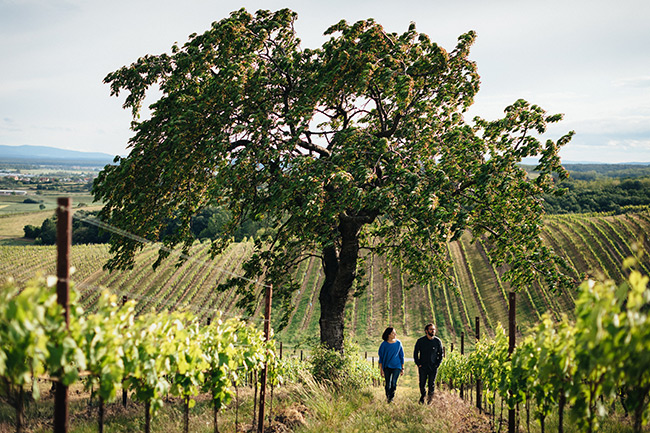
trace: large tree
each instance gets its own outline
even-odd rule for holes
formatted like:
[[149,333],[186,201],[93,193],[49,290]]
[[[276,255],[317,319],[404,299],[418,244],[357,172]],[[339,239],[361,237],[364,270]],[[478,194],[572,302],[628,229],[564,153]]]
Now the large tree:
[[[548,116],[541,108],[520,100],[505,109],[505,118],[493,122],[476,118],[468,125],[463,116],[480,87],[476,66],[468,57],[475,33],[462,34],[450,53],[411,26],[404,34],[389,33],[371,19],[350,25],[343,20],[326,31],[330,38],[318,49],[302,49],[293,29],[296,14],[290,10],[247,12],[243,9],[214,24],[202,35],[193,34],[183,46],[173,45],[171,54],[147,55],[105,77],[114,95],[127,91],[124,107],[133,110],[131,153],[103,170],[93,185],[95,198],[106,202],[101,217],[108,223],[144,237],[189,249],[194,240],[190,231],[190,219],[206,206],[223,206],[233,214],[232,230],[245,219],[262,220],[275,227],[271,238],[257,241],[255,251],[244,267],[246,274],[227,283],[239,286],[240,306],[254,306],[260,289],[250,281],[259,278],[275,287],[274,298],[288,312],[296,285],[288,271],[309,256],[320,256],[325,277],[319,295],[321,341],[331,348],[342,349],[344,336],[344,308],[360,276],[362,249],[367,248],[408,270],[412,284],[445,277],[449,262],[446,245],[467,230],[488,240],[492,260],[509,266],[511,280],[520,285],[543,276],[553,287],[565,282],[556,257],[541,244],[542,210],[540,194],[554,191],[553,172],[564,176],[557,149],[570,140],[571,133],[542,145],[538,137],[561,115]],[[111,268],[130,267],[140,244],[132,238],[112,236]],[[142,104],[152,86],[160,91],[147,120],[138,120]],[[539,156],[538,176],[531,180],[518,164],[522,158]],[[221,252],[228,239],[214,241],[213,253]],[[174,218],[177,231],[163,231]]]

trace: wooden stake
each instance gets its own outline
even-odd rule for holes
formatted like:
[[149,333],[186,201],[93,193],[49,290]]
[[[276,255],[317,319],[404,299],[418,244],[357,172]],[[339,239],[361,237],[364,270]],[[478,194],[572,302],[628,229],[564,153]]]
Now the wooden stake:
[[[465,333],[461,331],[460,355],[464,355],[464,345]],[[460,398],[463,399],[464,399],[464,382],[461,382],[460,389]]]
[[[267,367],[266,363],[265,363],[261,373],[260,383],[261,381],[260,396],[260,400],[258,424],[257,429],[258,433],[263,433],[264,429],[264,417],[265,401],[266,389]],[[272,297],[272,286],[266,286],[265,313],[264,329],[265,339],[268,343],[270,336],[270,325]]]
[[[515,292],[510,292],[509,295],[509,347],[508,352],[510,357],[513,352],[515,347],[516,319],[516,296]],[[515,433],[515,408],[510,409],[509,407],[508,414],[508,433]]]
[[[477,377],[476,380],[476,406],[480,412],[482,411],[481,396],[481,381],[479,377]],[[477,344],[480,339],[480,321],[478,316],[477,315],[475,319],[476,334],[476,338]]]
[[[128,407],[127,406],[128,394],[128,392],[124,384],[124,379],[122,382],[122,403],[124,408]],[[123,295],[122,299],[123,305],[124,306],[127,302],[127,296]]]
[[[72,223],[71,206],[71,199],[68,197],[58,199],[57,216],[57,301],[64,309],[64,318],[66,325],[66,330],[69,326],[69,283],[70,271],[69,259],[71,244],[71,227]],[[54,429],[54,433],[66,433],[68,430],[68,420],[69,416],[68,401],[68,387],[58,381],[55,386]]]

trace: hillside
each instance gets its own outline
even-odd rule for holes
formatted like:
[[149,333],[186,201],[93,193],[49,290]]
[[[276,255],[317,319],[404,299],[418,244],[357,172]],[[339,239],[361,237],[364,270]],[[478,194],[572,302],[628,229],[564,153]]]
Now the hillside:
[[96,165],[101,167],[113,161],[114,155],[97,152],[89,152],[75,151],[45,146],[22,145],[18,146],[14,146],[0,145],[0,163],[19,163],[44,164],[46,165],[55,164],[68,166],[73,165]]
[[[438,324],[439,334],[446,342],[459,345],[461,332],[465,332],[468,344],[474,334],[475,317],[479,317],[483,331],[490,333],[498,323],[507,324],[507,293],[512,288],[502,279],[503,269],[498,269],[487,263],[484,242],[472,243],[468,233],[460,241],[449,244],[453,285],[434,283],[407,291],[404,285],[408,278],[398,269],[392,269],[388,276],[379,271],[382,257],[367,256],[368,289],[360,296],[352,299],[348,307],[346,328],[363,347],[373,351],[384,326],[393,325],[403,340],[409,342],[420,335],[423,324],[431,320]],[[219,293],[214,290],[215,285],[240,269],[241,263],[252,250],[252,241],[233,245],[214,261],[209,258],[209,243],[197,244],[192,250],[190,259],[177,266],[175,260],[167,260],[154,272],[151,265],[156,259],[156,247],[148,247],[138,256],[133,270],[110,273],[101,268],[109,256],[107,245],[86,245],[72,247],[71,262],[76,269],[73,279],[80,294],[78,304],[91,310],[103,286],[115,294],[138,300],[138,310],[188,308],[201,314],[206,320],[222,310],[229,314],[237,314],[233,292]],[[559,215],[548,217],[543,233],[545,243],[557,251],[580,271],[592,275],[601,275],[619,281],[623,279],[620,263],[632,254],[636,240],[642,242],[646,251],[650,251],[650,211],[645,211],[614,216],[600,215]],[[301,290],[296,293],[294,303],[296,307],[286,328],[277,334],[279,339],[289,346],[306,347],[306,340],[318,338],[319,303],[318,292],[322,279],[319,259],[314,258],[297,266],[295,272],[301,282]],[[546,311],[558,319],[562,313],[573,311],[574,294],[569,292],[555,294],[538,280],[533,286],[519,288],[517,297],[518,325],[521,331],[536,321]],[[0,246],[0,277],[12,276],[20,282],[39,272],[51,274],[55,272],[56,254],[54,247],[36,246]],[[650,260],[646,254],[641,267],[643,274],[650,274]]]

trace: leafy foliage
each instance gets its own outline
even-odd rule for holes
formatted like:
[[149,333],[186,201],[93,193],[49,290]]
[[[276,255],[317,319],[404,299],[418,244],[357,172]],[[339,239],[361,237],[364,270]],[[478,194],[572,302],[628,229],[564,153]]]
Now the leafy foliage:
[[[72,310],[68,330],[54,290],[45,279],[34,279],[23,289],[10,281],[0,286],[0,377],[8,386],[8,400],[16,402],[17,412],[21,411],[18,397],[27,386],[32,386],[34,397],[39,398],[39,390],[34,379],[45,373],[67,385],[75,383],[84,371],[89,377],[88,386],[98,385],[99,396],[106,401],[114,400],[118,389],[124,386],[133,391],[132,397],[147,404],[152,415],[162,407],[164,397],[169,393],[183,398],[191,408],[195,396],[202,390],[209,391],[217,409],[230,400],[232,384],[251,371],[260,370],[266,362],[275,364],[273,342],[266,342],[263,333],[252,325],[235,318],[208,326],[201,326],[197,317],[183,312],[152,312],[135,316],[135,304],[131,301],[119,307],[115,295],[103,294],[94,313],[84,316],[81,309]],[[72,290],[72,301],[77,297]]]
[[360,356],[359,348],[350,343],[346,343],[346,350],[342,353],[322,345],[315,348],[308,360],[311,365],[311,374],[316,381],[330,384],[338,388],[355,389],[363,388],[372,384],[373,379],[379,381],[379,371],[372,368],[368,362]]
[[[579,297],[576,302],[576,320],[573,325],[565,318],[555,323],[545,314],[542,320],[516,348],[510,358],[507,354],[507,346],[503,330],[498,329],[495,338],[484,337],[468,357],[455,356],[446,358],[440,368],[440,378],[447,381],[455,376],[463,384],[471,374],[483,380],[489,396],[498,393],[512,409],[517,403],[536,401],[537,415],[541,422],[552,411],[570,404],[572,417],[582,431],[592,432],[598,430],[599,420],[606,415],[614,399],[622,394],[624,406],[633,413],[635,432],[650,420],[650,375],[646,364],[650,358],[650,295],[649,278],[632,268],[627,281],[617,287],[611,280],[601,281],[587,280],[581,285]],[[627,259],[625,268],[633,267],[636,259]]]
[[[326,29],[330,39],[317,49],[301,49],[294,30],[295,12],[285,9],[274,12],[260,10],[254,16],[243,9],[216,23],[201,35],[193,34],[183,46],[173,45],[171,54],[147,55],[105,77],[113,95],[127,92],[124,104],[134,115],[130,155],[105,168],[94,182],[94,196],[106,204],[100,215],[109,223],[143,237],[189,249],[193,241],[191,220],[207,206],[222,206],[231,213],[230,234],[245,221],[264,221],[272,229],[270,242],[256,242],[256,250],[245,266],[246,278],[234,278],[221,288],[240,287],[240,306],[253,310],[258,294],[250,283],[262,276],[275,287],[274,297],[289,315],[293,291],[299,289],[289,270],[314,253],[322,258],[325,277],[321,293],[321,339],[327,346],[342,350],[344,309],[354,281],[360,279],[357,269],[360,248],[373,248],[411,273],[410,283],[422,283],[447,274],[446,244],[470,227],[477,236],[488,235],[494,248],[489,251],[496,264],[509,263],[511,279],[523,284],[543,275],[553,286],[569,283],[551,252],[540,244],[542,206],[538,196],[554,191],[552,172],[564,176],[557,151],[573,134],[542,143],[531,134],[544,134],[548,125],[562,119],[520,99],[505,109],[505,118],[491,122],[477,118],[471,126],[462,117],[480,87],[476,66],[468,57],[475,33],[462,34],[450,53],[410,26],[404,34],[388,33],[372,19],[350,24],[342,21]],[[143,246],[130,238],[114,238],[109,268],[134,266],[134,253]],[[151,118],[137,121],[148,88],[159,86],[162,96],[151,106]],[[525,157],[540,155],[539,175],[532,181],[518,164]],[[230,240],[229,236],[214,241],[214,254],[220,253]],[[175,230],[164,231],[169,220],[175,220]],[[161,261],[169,251],[161,250]]]
[[568,179],[557,185],[566,192],[561,195],[544,195],[544,206],[547,212],[556,214],[573,213],[604,212],[619,214],[635,208],[650,205],[650,177],[642,177],[625,179],[600,177],[592,180]]

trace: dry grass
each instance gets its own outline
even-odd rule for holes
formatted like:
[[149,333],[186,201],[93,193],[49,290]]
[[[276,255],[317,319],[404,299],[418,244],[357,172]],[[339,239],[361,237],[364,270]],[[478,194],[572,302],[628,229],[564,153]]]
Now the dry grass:
[[344,393],[330,391],[324,388],[305,392],[302,398],[307,409],[306,424],[297,428],[295,432],[308,433],[337,431],[338,432],[422,432],[466,433],[473,432],[479,433],[492,431],[488,418],[478,413],[475,409],[452,393],[444,391],[438,391],[430,405],[418,405],[419,392],[416,388],[398,385],[396,396],[393,402],[388,404],[385,399],[383,387],[378,387],[367,390],[355,390]]

